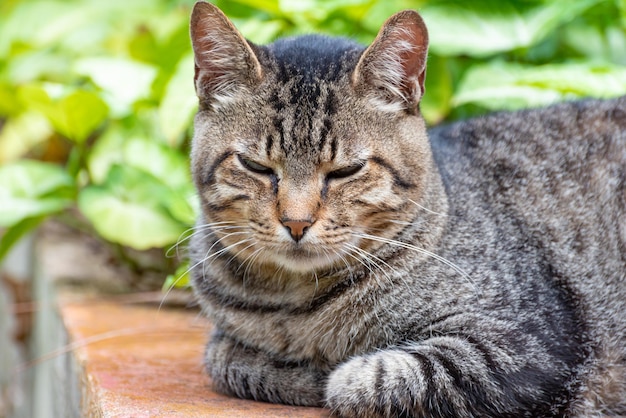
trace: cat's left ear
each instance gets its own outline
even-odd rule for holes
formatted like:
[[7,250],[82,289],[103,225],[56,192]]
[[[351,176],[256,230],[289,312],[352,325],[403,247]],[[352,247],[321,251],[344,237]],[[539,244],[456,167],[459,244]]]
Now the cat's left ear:
[[406,110],[414,114],[424,93],[424,86],[428,46],[428,35],[426,27],[418,12],[407,10],[398,13],[389,18],[382,27],[378,35],[371,45],[365,50],[358,63],[353,74],[353,82],[356,89],[365,92],[378,108],[385,111],[395,111]]

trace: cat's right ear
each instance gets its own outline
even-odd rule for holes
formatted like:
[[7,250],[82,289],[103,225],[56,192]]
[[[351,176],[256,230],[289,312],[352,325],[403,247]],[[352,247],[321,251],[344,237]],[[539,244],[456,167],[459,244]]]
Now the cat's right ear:
[[404,110],[412,113],[416,112],[420,101],[424,93],[424,86],[428,46],[428,34],[425,24],[419,14],[412,10],[407,10],[395,14],[385,22],[372,44],[365,50],[358,63],[353,74],[353,83],[356,89],[364,93],[378,109],[392,112]]
[[249,89],[261,81],[263,74],[261,66],[252,48],[220,9],[210,3],[202,2],[197,2],[194,6],[191,17],[190,26],[190,32],[195,61],[195,74],[194,81],[197,95],[200,100],[201,106],[217,106],[231,101],[241,94],[249,92]]

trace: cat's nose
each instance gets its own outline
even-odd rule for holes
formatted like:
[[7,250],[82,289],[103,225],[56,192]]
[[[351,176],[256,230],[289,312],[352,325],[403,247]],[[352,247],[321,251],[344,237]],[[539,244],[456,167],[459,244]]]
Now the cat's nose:
[[312,225],[312,221],[302,220],[281,220],[282,224],[289,230],[291,236],[296,242],[300,241],[305,233]]

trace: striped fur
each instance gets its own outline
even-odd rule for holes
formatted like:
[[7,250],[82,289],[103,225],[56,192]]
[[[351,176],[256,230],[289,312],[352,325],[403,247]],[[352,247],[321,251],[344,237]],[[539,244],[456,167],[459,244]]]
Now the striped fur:
[[405,11],[391,17],[368,49],[347,40],[311,35],[258,46],[244,40],[218,9],[207,3],[197,3],[192,18],[192,39],[196,56],[196,85],[201,107],[196,117],[191,163],[203,210],[190,245],[194,291],[216,328],[206,350],[206,366],[216,389],[233,396],[287,404],[328,406],[336,417],[487,417],[608,416],[626,413],[626,99],[569,103],[543,109],[493,115],[427,131],[417,107],[422,95],[428,36],[418,13]]

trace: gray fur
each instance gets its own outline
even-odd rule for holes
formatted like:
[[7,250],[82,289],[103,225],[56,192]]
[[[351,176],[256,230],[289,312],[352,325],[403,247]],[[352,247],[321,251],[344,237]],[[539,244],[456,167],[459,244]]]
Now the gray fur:
[[[513,113],[501,113],[431,130],[428,134],[416,105],[422,94],[427,34],[417,13],[408,11],[392,16],[368,51],[350,41],[311,36],[286,40],[264,47],[246,43],[216,7],[198,2],[192,18],[192,39],[197,58],[196,85],[202,107],[196,118],[191,162],[203,210],[191,244],[194,290],[215,328],[205,354],[207,369],[217,390],[244,398],[299,405],[326,405],[339,417],[433,417],[608,416],[626,413],[626,98],[602,101],[590,100]],[[294,220],[308,225],[301,239],[294,241],[286,226]],[[412,65],[396,65],[389,77],[381,69],[393,58]],[[206,63],[220,38],[218,65]],[[229,49],[235,66],[224,61]]]

